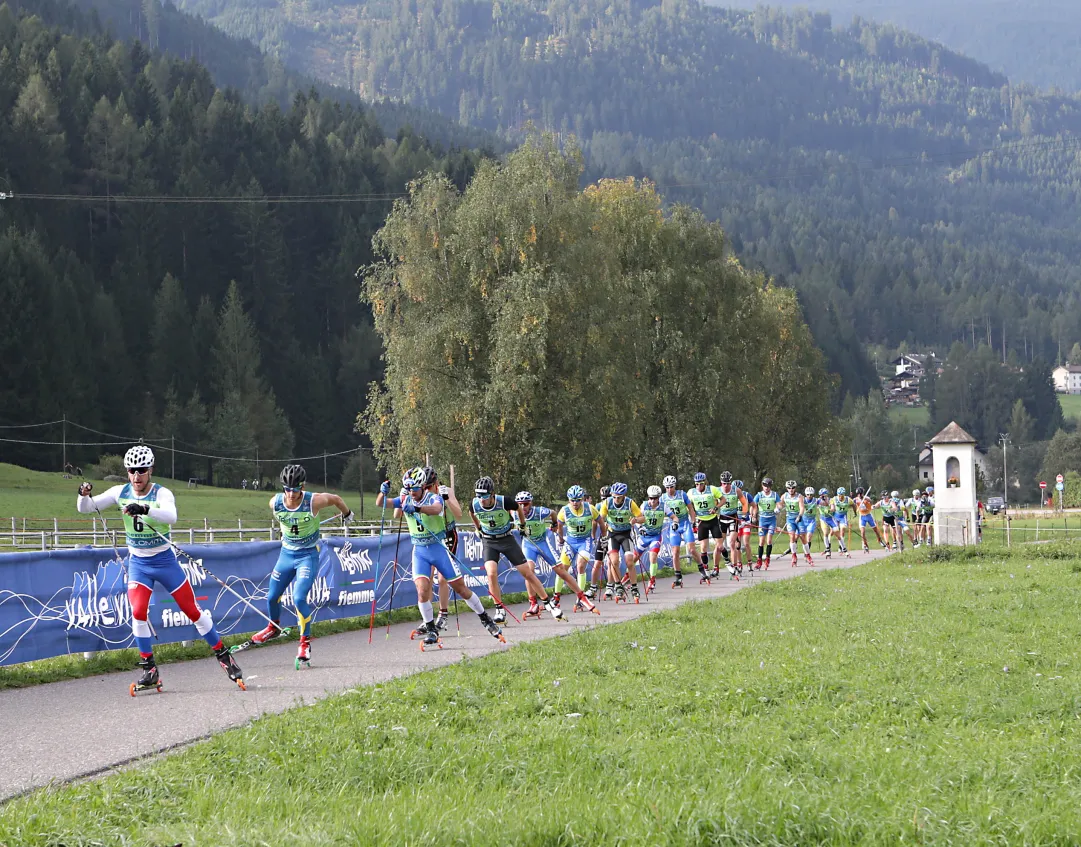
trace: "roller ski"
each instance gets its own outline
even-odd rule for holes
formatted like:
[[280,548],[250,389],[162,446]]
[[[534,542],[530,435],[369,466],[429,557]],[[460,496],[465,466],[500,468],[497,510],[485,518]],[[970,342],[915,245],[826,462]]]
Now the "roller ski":
[[636,605],[640,603],[640,597],[641,599],[640,591],[636,583],[631,585],[631,594],[633,598]]
[[676,570],[674,579],[671,585],[671,589],[679,589],[683,588],[683,577],[682,572]]
[[599,615],[600,613],[595,604],[593,604],[584,592],[578,596],[573,610],[575,613],[580,611],[593,613]]
[[307,636],[301,636],[298,647],[298,652],[294,664],[295,669],[299,671],[302,667],[306,668],[310,667],[311,653],[311,639]]
[[505,623],[507,618],[507,614],[505,609],[502,604],[496,604],[493,612],[492,619],[495,623]]
[[734,579],[735,581],[739,581],[740,579],[741,568],[737,569],[736,565],[729,563],[727,569],[730,575],[730,581]]
[[653,576],[651,576],[646,587],[645,592],[647,595],[651,592],[655,592],[656,588],[656,578]]
[[614,596],[614,592],[613,588],[611,584],[607,584],[604,591],[603,596],[603,600],[612,600]]
[[614,594],[614,599],[617,606],[620,602],[627,603],[627,593],[625,589],[622,585],[616,587]]
[[241,690],[246,691],[246,686],[244,682],[241,669],[233,658],[229,648],[223,646],[220,650],[215,650],[215,656],[231,681],[235,682]]
[[762,570],[763,568],[763,560],[762,558],[758,558],[756,563],[754,567],[755,570]]
[[159,674],[154,658],[151,656],[141,660],[137,663],[143,670],[141,676],[136,682],[132,682],[129,687],[129,692],[132,698],[142,691],[155,690],[159,694],[162,689],[162,685],[160,681]]
[[709,572],[703,567],[699,569],[700,575],[700,579],[699,584],[711,585],[711,578]]
[[447,629],[449,622],[448,614],[441,609],[434,622],[434,623],[438,631],[444,631]]
[[482,612],[478,617],[483,625],[491,635],[502,643],[507,643],[500,628],[492,618],[488,616],[487,612]]
[[714,567],[710,572],[709,570],[709,575],[710,579],[719,579],[720,575],[720,571],[719,567]]
[[563,612],[558,603],[550,597],[544,603],[544,608],[547,609],[552,616],[554,620],[559,621],[565,620]]
[[806,564],[811,567],[815,567],[814,562],[810,554],[808,552],[805,557]]
[[422,624],[415,632],[422,638],[419,646],[420,652],[425,652],[427,647],[435,646],[439,649],[443,649],[442,641],[439,636],[439,631],[434,621],[433,622]]
[[793,552],[791,560],[791,567],[798,567],[798,558],[797,554]]
[[582,593],[587,599],[592,600],[596,599],[597,595],[597,586],[592,584]]
[[522,614],[522,618],[523,622],[531,618],[540,619],[542,615],[542,608],[536,597],[532,597],[531,600],[530,605],[526,612]]
[[268,623],[267,627],[244,642],[230,648],[230,652],[235,654],[256,647],[262,646],[271,642],[287,638],[291,632],[291,627],[282,628],[275,624]]

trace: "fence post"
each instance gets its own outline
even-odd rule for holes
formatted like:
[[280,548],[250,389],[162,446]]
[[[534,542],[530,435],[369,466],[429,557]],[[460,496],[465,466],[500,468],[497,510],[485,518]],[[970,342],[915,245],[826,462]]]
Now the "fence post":
[[58,520],[55,516],[53,519],[53,546],[57,548],[60,544],[59,528],[58,524]]
[[194,544],[194,527],[189,527],[189,544]]
[[1036,524],[1035,541],[1038,542],[1039,540],[1039,519],[1036,520]]
[[42,529],[41,534],[41,551],[47,551],[46,535],[46,531]]
[[12,532],[12,543],[13,547],[17,545],[17,535],[16,537],[17,530],[17,526],[16,519],[14,516],[11,518]]

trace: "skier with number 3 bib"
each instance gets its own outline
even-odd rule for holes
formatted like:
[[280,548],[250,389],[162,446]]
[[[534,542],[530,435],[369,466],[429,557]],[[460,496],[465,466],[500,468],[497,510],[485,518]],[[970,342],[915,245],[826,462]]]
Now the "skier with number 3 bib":
[[155,461],[152,450],[144,445],[136,445],[126,452],[124,460],[129,482],[115,486],[95,497],[90,482],[79,485],[78,513],[91,514],[111,506],[118,506],[123,516],[128,552],[128,596],[132,612],[132,630],[140,656],[139,664],[143,675],[129,687],[130,695],[149,689],[161,690],[160,677],[153,654],[152,633],[148,615],[152,590],[155,582],[162,584],[181,610],[193,623],[198,633],[209,645],[225,672],[241,689],[245,689],[241,670],[224,645],[208,610],[201,609],[196,601],[194,592],[168,541],[171,527],[178,519],[173,492],[151,481]]

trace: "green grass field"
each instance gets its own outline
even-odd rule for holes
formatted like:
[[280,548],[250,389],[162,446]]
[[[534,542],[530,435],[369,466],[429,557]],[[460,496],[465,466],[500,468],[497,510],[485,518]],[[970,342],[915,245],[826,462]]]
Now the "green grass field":
[[1072,844],[1081,826],[1081,681],[1076,620],[1081,602],[1081,547],[1043,546],[1008,555],[1003,550],[922,550],[852,570],[824,572],[744,590],[732,597],[543,642],[334,697],[221,734],[173,755],[99,780],[37,792],[7,804],[0,819],[0,844],[289,844],[734,845]]
[[[10,525],[11,516],[20,522],[25,517],[29,528],[43,528],[45,524],[33,523],[56,518],[88,525],[90,517],[77,514],[76,503],[79,479],[63,479],[62,474],[33,471],[10,464],[0,463],[0,544],[4,543],[2,530]],[[235,526],[238,519],[245,522],[269,525],[270,515],[268,504],[274,491],[249,491],[201,486],[193,489],[187,488],[187,481],[177,481],[155,476],[155,481],[171,489],[176,496],[180,521],[178,525],[184,527],[194,523],[202,527],[204,517],[214,526]],[[365,516],[378,518],[374,492],[365,497]],[[359,515],[358,493],[331,490],[343,496]],[[116,483],[91,480],[95,493],[99,493]],[[324,490],[320,485],[313,485],[312,490]]]
[[892,420],[901,422],[909,426],[915,425],[922,427],[927,425],[929,416],[927,406],[909,407],[901,405],[894,405],[889,407],[888,413]]
[[1081,417],[1081,395],[1059,394],[1058,396],[1061,409],[1064,417]]

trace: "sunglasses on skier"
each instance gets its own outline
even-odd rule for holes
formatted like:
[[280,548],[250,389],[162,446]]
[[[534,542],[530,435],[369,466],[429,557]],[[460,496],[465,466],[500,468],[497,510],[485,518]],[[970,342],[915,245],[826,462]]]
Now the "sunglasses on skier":
[[150,469],[147,467],[143,467],[141,468],[128,468],[127,470],[128,474],[139,475],[148,473]]

